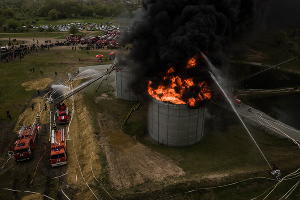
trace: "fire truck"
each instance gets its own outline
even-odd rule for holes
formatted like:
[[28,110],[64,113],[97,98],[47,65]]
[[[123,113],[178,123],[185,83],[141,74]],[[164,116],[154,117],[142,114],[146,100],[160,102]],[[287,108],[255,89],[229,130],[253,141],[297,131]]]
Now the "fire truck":
[[67,164],[66,144],[66,141],[64,128],[57,128],[54,126],[51,132],[51,147],[50,160],[50,164],[53,168],[54,167],[65,165]]
[[13,149],[13,154],[16,161],[23,161],[32,158],[33,153],[32,151],[34,150],[38,135],[41,128],[40,124],[37,122],[36,122],[31,126],[24,126],[20,129],[18,134],[18,138],[15,143]]
[[61,125],[68,124],[69,122],[69,118],[68,109],[64,103],[60,104],[57,105],[56,115],[56,119],[57,123]]

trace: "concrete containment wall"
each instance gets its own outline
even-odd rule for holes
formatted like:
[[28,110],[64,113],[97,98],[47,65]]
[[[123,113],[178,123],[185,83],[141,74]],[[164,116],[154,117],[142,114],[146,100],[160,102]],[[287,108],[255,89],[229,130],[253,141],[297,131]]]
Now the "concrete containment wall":
[[164,144],[168,146],[186,146],[194,144],[200,141],[204,135],[205,113],[205,109],[204,107],[197,109],[191,109],[186,105],[176,105],[159,101],[154,99],[149,103],[148,116],[148,132],[151,138],[160,144]]
[[125,67],[121,68],[119,68],[116,72],[116,97],[122,99],[130,101],[137,101],[138,99],[138,98],[133,91],[131,87],[131,85],[134,79],[134,73],[127,68]]

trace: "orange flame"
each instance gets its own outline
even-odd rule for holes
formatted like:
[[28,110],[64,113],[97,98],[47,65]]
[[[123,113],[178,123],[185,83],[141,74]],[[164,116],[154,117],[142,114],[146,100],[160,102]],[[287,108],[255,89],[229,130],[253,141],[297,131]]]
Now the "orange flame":
[[187,68],[190,69],[196,67],[197,63],[197,59],[194,57],[193,57],[189,59],[187,64]]
[[[195,107],[198,103],[206,100],[210,100],[212,97],[212,91],[208,86],[207,82],[203,81],[197,84],[195,82],[194,78],[183,78],[179,76],[174,75],[175,69],[171,66],[167,71],[166,75],[163,78],[164,81],[169,81],[168,85],[160,84],[155,90],[152,86],[152,81],[148,81],[148,91],[149,95],[156,99],[160,101],[173,103],[174,104],[187,104],[191,107]],[[200,90],[197,96],[187,99],[182,98],[184,95],[190,88],[195,86],[199,86]],[[193,58],[188,61],[186,67],[188,69],[192,66],[197,65],[197,61]]]

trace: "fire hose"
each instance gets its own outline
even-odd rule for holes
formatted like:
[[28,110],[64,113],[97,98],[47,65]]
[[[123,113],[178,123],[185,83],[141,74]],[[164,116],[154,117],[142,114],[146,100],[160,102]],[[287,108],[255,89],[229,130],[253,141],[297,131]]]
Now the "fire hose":
[[127,113],[126,117],[123,122],[121,128],[123,129],[130,117],[131,117],[132,113],[139,109],[141,105],[141,102],[139,102],[134,105],[132,107],[128,114]]
[[291,58],[287,60],[281,62],[281,63],[271,66],[267,66],[266,64],[267,68],[267,69],[262,70],[251,75],[250,75],[247,77],[241,80],[236,81],[239,82],[240,82],[248,80],[263,73],[268,71],[272,69],[274,69],[280,66],[291,62],[297,60],[297,57],[292,57],[294,58]]
[[63,190],[62,188],[61,190],[62,194],[69,200],[71,200],[66,194]]
[[[184,194],[188,194],[192,193],[197,192],[200,190],[208,190],[222,188],[228,187],[242,183],[243,183],[253,180],[263,180],[261,179],[273,181],[276,179],[273,179],[265,177],[255,177],[253,178],[249,178],[242,180],[227,184],[215,186],[209,187],[203,187],[192,190],[190,190],[186,192],[184,192]],[[179,195],[174,195],[172,196],[170,196],[162,199],[171,199]]]
[[37,192],[30,191],[26,190],[26,191],[19,190],[7,188],[0,188],[1,189],[3,190],[15,192],[24,193],[39,194],[43,196],[48,199],[52,200],[56,200],[55,199],[44,194]]

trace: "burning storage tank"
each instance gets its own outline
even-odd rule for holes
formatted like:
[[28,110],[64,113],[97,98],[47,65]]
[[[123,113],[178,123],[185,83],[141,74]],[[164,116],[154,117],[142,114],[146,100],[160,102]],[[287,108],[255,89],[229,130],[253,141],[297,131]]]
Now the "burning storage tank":
[[116,94],[117,98],[118,98],[130,101],[137,101],[138,99],[138,98],[134,92],[131,85],[135,77],[134,78],[134,74],[130,68],[125,66],[121,67],[119,66],[116,71]]
[[168,146],[186,146],[194,144],[200,141],[204,134],[205,110],[205,106],[198,109],[191,109],[186,105],[177,105],[160,101],[154,99],[149,103],[148,114],[148,132],[151,138],[158,142],[160,144],[164,144]]
[[208,84],[205,80],[203,71],[199,70],[199,66],[195,57],[188,60],[187,65],[177,72],[175,67],[170,67],[164,76],[162,76],[160,80],[152,80],[148,82],[148,93],[152,98],[149,104],[148,113],[148,130],[150,137],[160,144],[164,144],[170,146],[187,146],[199,142],[204,135],[205,115],[206,109],[204,103],[212,98],[212,92]]

